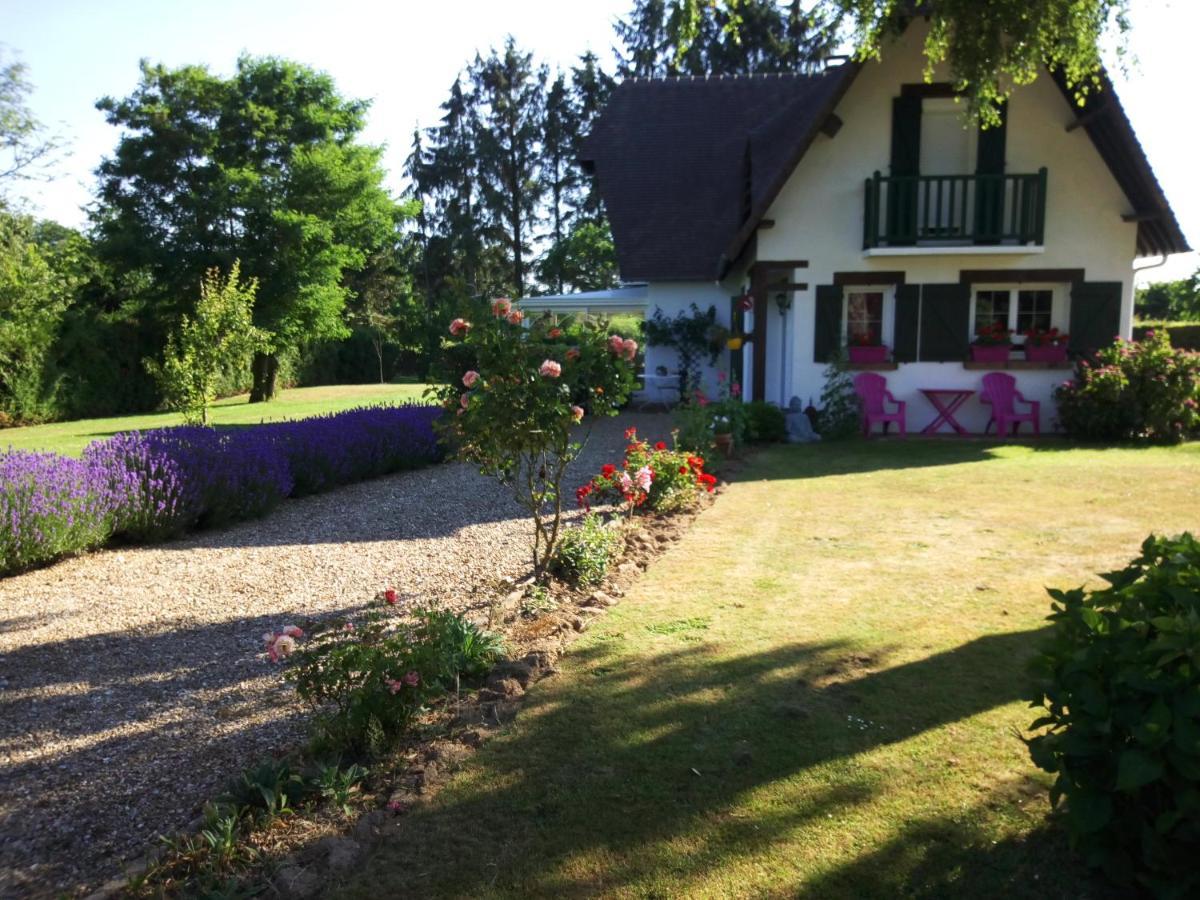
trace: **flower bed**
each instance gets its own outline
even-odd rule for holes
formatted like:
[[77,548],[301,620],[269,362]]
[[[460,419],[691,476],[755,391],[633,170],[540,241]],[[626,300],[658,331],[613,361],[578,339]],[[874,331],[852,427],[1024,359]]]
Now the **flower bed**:
[[441,412],[435,407],[410,405],[356,409],[310,419],[220,431],[192,426],[123,433],[87,446],[81,460],[49,454],[12,451],[0,454],[0,520],[6,524],[0,540],[0,574],[8,574],[103,544],[114,536],[137,542],[159,542],[198,527],[210,527],[263,515],[282,500],[438,461],[442,456],[432,424]]

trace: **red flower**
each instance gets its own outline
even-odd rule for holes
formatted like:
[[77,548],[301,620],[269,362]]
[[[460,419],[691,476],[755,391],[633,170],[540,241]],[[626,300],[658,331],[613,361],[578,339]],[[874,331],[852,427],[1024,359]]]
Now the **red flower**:
[[577,505],[585,509],[590,510],[588,498],[592,492],[592,486],[589,484],[581,487],[576,490]]
[[689,470],[687,466],[681,466],[679,469],[679,474],[684,475],[688,474]]
[[663,451],[667,450],[667,446],[665,442],[659,440],[654,446],[656,451]]
[[706,491],[712,493],[717,481],[716,477],[710,474],[703,473],[697,476],[697,482],[704,487]]
[[689,456],[687,459],[688,465],[692,466],[694,469],[698,470],[702,469],[705,461],[702,457],[694,456]]
[[635,439],[637,434],[636,427],[631,427],[626,430],[624,435],[627,440],[631,440]]
[[616,473],[616,467],[612,464],[604,464],[601,469],[601,475],[606,478],[611,477]]
[[389,588],[384,591],[384,598],[388,605],[395,605],[397,601],[398,597],[396,590],[392,588]]

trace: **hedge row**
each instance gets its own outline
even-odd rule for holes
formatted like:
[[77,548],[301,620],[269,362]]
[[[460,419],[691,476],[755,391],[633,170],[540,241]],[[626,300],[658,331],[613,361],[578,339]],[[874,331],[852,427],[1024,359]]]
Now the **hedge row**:
[[162,541],[191,530],[261,516],[286,497],[307,494],[437,461],[442,456],[432,424],[441,412],[437,407],[408,405],[397,407],[369,407],[297,421],[219,430],[197,427],[181,427],[118,434],[87,446],[81,459],[11,450],[0,456],[0,575],[6,575],[117,539],[145,543]]

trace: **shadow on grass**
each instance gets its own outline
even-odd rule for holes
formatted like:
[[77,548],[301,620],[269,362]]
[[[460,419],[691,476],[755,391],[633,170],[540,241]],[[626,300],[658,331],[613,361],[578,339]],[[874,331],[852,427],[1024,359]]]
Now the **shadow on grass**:
[[754,457],[754,477],[761,480],[796,479],[858,474],[868,472],[961,465],[997,461],[1006,449],[1019,448],[1031,451],[1040,456],[1085,449],[1080,445],[1059,437],[1019,440],[976,437],[964,438],[910,437],[905,439],[860,438],[800,445],[777,445],[761,447]]
[[[870,803],[879,792],[908,788],[920,809],[922,791],[937,791],[946,762],[931,758],[936,771],[922,784],[924,760],[884,759],[866,763],[858,756],[1017,700],[1024,684],[1023,667],[1040,631],[988,635],[921,660],[876,671],[876,662],[837,643],[801,644],[733,658],[714,658],[720,648],[700,643],[653,657],[622,654],[620,638],[571,653],[569,683],[539,685],[513,729],[490,744],[437,799],[400,820],[399,831],[346,892],[349,896],[585,896],[622,891],[641,896],[719,893],[790,896],[821,883],[830,888],[806,896],[889,896],[954,885],[964,896],[1006,891],[1012,874],[1002,865],[984,874],[986,884],[956,875],[977,851],[967,830],[933,822],[925,828],[944,845],[942,858],[905,852],[911,842],[927,843],[920,828],[897,836],[897,851],[869,846],[846,869],[814,882],[815,862],[781,857],[779,847],[802,829],[836,853],[858,841],[848,821],[873,816]],[[1048,865],[1042,896],[1072,896]]]

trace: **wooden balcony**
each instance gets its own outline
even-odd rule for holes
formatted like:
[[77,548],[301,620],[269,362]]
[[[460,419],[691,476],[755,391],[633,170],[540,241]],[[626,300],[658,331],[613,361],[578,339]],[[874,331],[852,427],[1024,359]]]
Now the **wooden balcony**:
[[914,247],[1042,246],[1044,238],[1047,179],[1047,168],[1032,174],[882,176],[878,171],[865,181],[864,249]]

